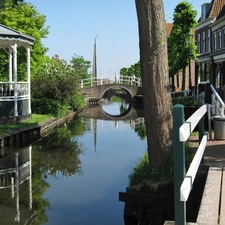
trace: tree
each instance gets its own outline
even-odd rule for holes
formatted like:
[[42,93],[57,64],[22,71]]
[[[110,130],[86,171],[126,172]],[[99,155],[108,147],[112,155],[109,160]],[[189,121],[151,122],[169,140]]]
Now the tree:
[[86,60],[81,56],[79,56],[75,54],[72,57],[72,58],[70,62],[72,64],[70,64],[72,68],[73,68],[75,73],[80,77],[80,79],[90,78],[91,75],[88,72],[88,70],[91,66],[91,62],[87,60]]
[[130,76],[130,77],[134,75],[134,73],[136,77],[141,77],[140,62],[139,60],[137,63],[133,64],[128,68],[125,67],[120,69],[120,73],[121,75]]
[[181,70],[183,75],[182,84],[182,90],[186,89],[185,88],[186,72],[186,68],[189,64],[189,59],[196,60],[196,47],[191,37],[187,42],[187,35],[197,23],[196,19],[197,11],[193,9],[193,5],[186,1],[182,1],[184,2],[179,3],[174,10],[174,21],[171,33],[168,39],[168,44],[169,66],[170,70],[169,71],[171,77],[175,74],[179,74]]
[[170,92],[168,70],[167,47],[167,40],[165,20],[163,4],[162,0],[135,0],[138,20],[139,32],[140,59],[143,91],[144,115],[146,126],[148,150],[149,164],[150,168],[164,166],[172,150],[172,102]]
[[15,6],[19,4],[19,2],[23,2],[23,0],[0,0],[0,10],[4,10],[5,6],[6,3],[11,4]]
[[51,114],[57,116],[65,115],[69,109],[71,110],[75,110],[81,106],[78,104],[83,104],[82,100],[79,96],[78,93],[80,86],[80,80],[78,75],[70,65],[67,65],[66,61],[62,60],[57,60],[51,59],[46,56],[43,60],[43,62],[38,72],[38,75],[33,77],[31,85],[32,100],[32,104],[33,112],[43,114]]
[[[37,72],[38,68],[42,61],[43,56],[44,56],[48,49],[44,47],[41,41],[42,38],[45,38],[48,33],[48,27],[45,27],[46,17],[38,12],[36,9],[36,7],[29,3],[21,3],[15,6],[10,3],[6,3],[3,11],[0,11],[0,23],[4,25],[19,31],[25,34],[33,36],[36,39],[34,44],[31,48],[31,76]],[[26,77],[26,55],[25,48],[21,47],[18,50],[18,57],[17,61],[18,67],[18,80],[23,81]],[[4,50],[1,50],[0,53],[0,78],[3,79],[1,76],[5,76],[5,74],[8,74],[8,57]]]

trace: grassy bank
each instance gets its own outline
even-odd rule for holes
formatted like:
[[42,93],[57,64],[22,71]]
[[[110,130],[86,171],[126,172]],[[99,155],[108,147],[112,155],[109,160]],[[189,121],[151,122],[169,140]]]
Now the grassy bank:
[[[163,182],[168,181],[173,179],[174,172],[173,169],[173,154],[171,153],[170,157],[169,157],[166,165],[161,165],[160,167],[156,168],[150,168],[149,166],[148,153],[146,153],[140,161],[134,168],[132,173],[129,176],[130,183],[128,184],[131,186],[139,184],[143,181],[148,181],[151,183]],[[194,153],[192,149],[189,144],[190,143],[186,143],[185,146],[185,158],[186,168],[189,168],[189,166],[194,157]]]
[[8,134],[14,130],[26,128],[36,125],[37,125],[45,120],[50,119],[48,118],[53,118],[53,116],[49,115],[32,114],[32,118],[24,121],[12,124],[1,124],[0,127],[0,135],[3,135]]

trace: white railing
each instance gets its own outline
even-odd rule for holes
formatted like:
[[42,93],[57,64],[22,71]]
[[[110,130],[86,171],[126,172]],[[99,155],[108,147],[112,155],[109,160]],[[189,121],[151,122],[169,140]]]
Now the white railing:
[[[192,189],[192,188],[198,168],[202,159],[207,141],[207,134],[203,135],[202,139],[196,153],[187,172],[182,184],[180,188],[180,201],[187,201],[189,194]],[[182,142],[186,142],[189,137],[194,129],[198,123],[209,109],[210,105],[206,104],[202,106],[193,114],[193,115],[186,120],[180,128],[179,131],[179,140]]]
[[[10,99],[14,98],[14,82],[0,82],[0,99]],[[21,97],[27,97],[28,95],[28,82],[17,82],[17,97],[23,98]]]
[[225,116],[224,114],[225,106],[224,102],[216,91],[212,85],[210,85],[210,89],[211,89],[213,94],[212,95],[212,101],[211,105],[212,109],[212,116],[219,116],[223,117]]
[[81,82],[80,88],[81,86],[81,88],[99,85],[110,84],[128,84],[136,86],[142,86],[142,82],[140,78],[133,77],[120,75],[121,76],[113,75],[111,76],[103,77],[99,77],[95,78],[91,77],[86,79],[82,79]]

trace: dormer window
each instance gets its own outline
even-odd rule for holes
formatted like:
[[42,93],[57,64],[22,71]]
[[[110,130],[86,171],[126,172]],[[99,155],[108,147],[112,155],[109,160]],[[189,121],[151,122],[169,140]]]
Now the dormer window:
[[203,4],[201,10],[201,20],[205,20],[206,18],[206,4]]

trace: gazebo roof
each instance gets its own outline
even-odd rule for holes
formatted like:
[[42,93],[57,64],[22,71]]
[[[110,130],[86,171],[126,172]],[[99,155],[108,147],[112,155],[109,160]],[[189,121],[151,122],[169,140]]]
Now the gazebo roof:
[[35,39],[34,37],[24,34],[18,31],[8,27],[1,24],[0,25],[0,43],[1,47],[7,47],[9,43],[9,41],[16,41],[19,47],[20,46],[26,44],[32,45],[34,43]]

